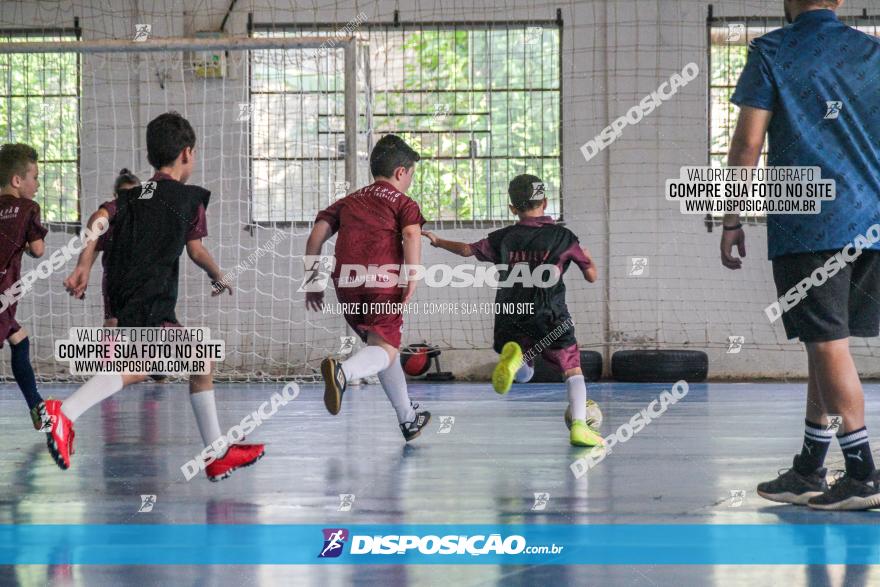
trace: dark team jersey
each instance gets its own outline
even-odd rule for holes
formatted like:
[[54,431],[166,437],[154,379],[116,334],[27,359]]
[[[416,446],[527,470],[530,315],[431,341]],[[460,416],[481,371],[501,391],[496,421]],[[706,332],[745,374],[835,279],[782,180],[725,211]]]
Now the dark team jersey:
[[[204,205],[200,205],[196,222],[192,225],[186,237],[186,241],[195,240],[208,236],[206,214]],[[96,251],[103,251],[102,260],[102,267],[106,268],[110,259],[110,249],[112,244],[113,232],[111,227],[104,233],[99,238],[96,244]],[[108,214],[108,218],[111,225],[117,211],[117,202],[113,199],[100,204],[99,209],[104,209]]]
[[317,215],[316,221],[323,220],[329,223],[334,233],[338,232],[335,250],[336,263],[332,276],[337,287],[352,293],[365,291],[379,294],[400,291],[396,285],[389,287],[366,287],[366,284],[354,287],[346,287],[338,282],[342,265],[380,266],[386,264],[402,265],[404,261],[402,239],[402,229],[411,225],[423,225],[425,221],[416,202],[385,181],[377,181],[337,201]]
[[119,320],[119,326],[138,327],[155,327],[167,322],[176,323],[175,309],[178,291],[179,258],[193,230],[199,223],[201,209],[206,209],[211,192],[198,186],[186,185],[163,174],[157,174],[153,179],[120,194],[116,201],[116,212],[111,221],[112,237],[109,250],[112,260],[107,269],[107,288],[111,314]]
[[[559,280],[550,287],[526,287],[518,282],[509,287],[501,287],[497,290],[495,302],[503,304],[533,304],[533,313],[520,313],[500,312],[495,319],[495,347],[499,351],[504,342],[521,337],[527,337],[537,342],[571,319],[565,300],[566,291],[562,276],[573,261],[583,270],[589,267],[590,263],[580,247],[577,237],[568,229],[555,223],[550,216],[530,218],[491,233],[484,239],[470,245],[477,259],[503,266],[499,271],[499,281],[506,280],[517,264],[526,264],[530,276],[539,265],[553,265],[558,269]],[[555,340],[548,343],[547,348],[563,348],[575,344],[574,327],[569,327]]]
[[26,244],[44,238],[48,230],[40,224],[40,209],[38,204],[31,200],[10,195],[0,195],[0,293],[6,290],[21,278],[21,260]]

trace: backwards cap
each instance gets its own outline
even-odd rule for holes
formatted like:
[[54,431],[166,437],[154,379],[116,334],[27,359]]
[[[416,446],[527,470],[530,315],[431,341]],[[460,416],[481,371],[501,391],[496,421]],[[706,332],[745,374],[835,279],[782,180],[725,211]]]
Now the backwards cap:
[[528,209],[545,198],[545,184],[536,176],[528,174],[522,174],[517,176],[510,182],[508,192],[511,204],[518,209]]

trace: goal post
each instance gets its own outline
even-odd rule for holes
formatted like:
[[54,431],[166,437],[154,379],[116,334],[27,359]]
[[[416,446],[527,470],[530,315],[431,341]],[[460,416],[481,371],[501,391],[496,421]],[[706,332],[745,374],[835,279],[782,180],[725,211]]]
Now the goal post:
[[[226,343],[226,360],[216,366],[216,379],[245,381],[314,380],[321,357],[340,352],[342,338],[349,335],[341,316],[307,313],[299,288],[303,275],[302,255],[315,213],[340,196],[339,190],[351,191],[367,180],[368,133],[357,124],[366,100],[359,96],[358,40],[353,36],[267,36],[156,37],[141,41],[110,39],[47,42],[43,40],[0,43],[0,60],[9,54],[37,56],[16,61],[44,69],[45,55],[77,54],[76,109],[77,178],[66,185],[78,216],[42,219],[51,228],[46,240],[49,254],[65,245],[101,202],[111,199],[113,181],[120,168],[131,168],[144,182],[152,172],[145,158],[144,130],[147,122],[162,111],[177,110],[189,119],[197,131],[197,160],[192,180],[215,194],[208,209],[209,235],[205,242],[225,274],[232,276],[235,295],[211,299],[209,282],[186,258],[181,263],[177,316],[182,325],[208,327]],[[32,290],[19,301],[18,319],[30,334],[34,367],[40,381],[65,381],[75,379],[53,358],[54,340],[67,337],[70,328],[102,325],[101,264],[95,262],[85,300],[70,299],[60,284],[77,263],[74,256],[48,278],[37,280]],[[223,55],[227,66],[220,75],[200,75],[193,56],[205,54]],[[29,98],[27,120],[33,126],[44,111],[40,99]],[[13,141],[37,141],[23,130],[12,129]],[[32,271],[38,262],[25,260],[21,273]],[[12,377],[7,364],[0,364],[0,378]],[[48,143],[59,129],[49,128]],[[257,78],[265,91],[254,90]],[[59,191],[44,182],[43,190]],[[332,255],[333,241],[324,250]],[[237,112],[246,103],[251,110]]]
[[[201,51],[246,51],[280,49],[320,49],[326,47],[328,38],[324,36],[276,37],[230,37],[215,38],[193,37],[177,37],[152,39],[141,42],[117,39],[108,39],[73,41],[43,42],[0,43],[0,54],[59,53],[144,53],[178,51],[190,52]],[[355,145],[358,131],[357,94],[357,39],[353,37],[334,38],[334,45],[342,48],[344,56],[345,84],[345,136],[347,145]],[[354,186],[357,181],[357,150],[348,148],[345,153],[345,181]]]

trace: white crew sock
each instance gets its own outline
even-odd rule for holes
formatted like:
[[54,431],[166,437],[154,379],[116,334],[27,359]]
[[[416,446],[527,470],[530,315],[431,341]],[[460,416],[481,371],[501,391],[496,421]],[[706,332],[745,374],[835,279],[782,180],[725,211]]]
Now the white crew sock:
[[341,366],[347,380],[359,378],[364,378],[378,373],[386,369],[389,365],[389,354],[380,346],[372,345],[363,348],[342,363]]
[[587,390],[584,377],[583,375],[574,375],[569,377],[566,381],[567,394],[573,420],[578,420],[585,421],[587,412],[586,406],[587,396]]
[[387,396],[396,412],[399,424],[415,421],[415,411],[412,406],[408,395],[407,384],[404,372],[399,360],[393,360],[389,366],[384,370],[378,373],[378,377]]
[[190,393],[191,404],[204,446],[209,446],[217,439],[222,436],[215,404],[214,390],[201,391],[203,392]]
[[514,376],[514,381],[517,383],[525,383],[531,380],[534,374],[534,368],[527,363],[523,363]]
[[123,386],[122,376],[118,373],[96,374],[87,381],[62,403],[62,411],[71,421],[75,421],[87,410],[121,390]]

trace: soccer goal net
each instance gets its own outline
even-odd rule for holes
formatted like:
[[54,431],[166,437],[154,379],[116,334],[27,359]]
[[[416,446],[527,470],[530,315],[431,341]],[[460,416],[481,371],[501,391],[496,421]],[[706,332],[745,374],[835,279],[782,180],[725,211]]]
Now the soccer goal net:
[[[137,11],[96,8],[85,39],[76,27],[27,29],[26,2],[9,12],[0,33],[0,70],[6,90],[0,97],[0,134],[5,142],[31,142],[40,153],[40,202],[50,253],[64,246],[101,202],[111,199],[116,172],[127,167],[145,181],[151,176],[145,148],[145,125],[159,113],[175,109],[191,121],[197,133],[195,183],[212,191],[206,244],[231,282],[235,295],[213,298],[206,275],[183,257],[177,314],[182,325],[208,327],[225,342],[227,358],[217,366],[217,378],[233,380],[312,379],[323,356],[341,353],[353,343],[340,314],[308,312],[301,291],[305,241],[318,210],[371,181],[367,156],[376,140],[386,133],[399,134],[423,155],[410,191],[433,230],[450,239],[472,243],[515,220],[507,208],[507,182],[520,173],[536,174],[544,181],[549,214],[563,220],[593,252],[600,281],[588,285],[575,270],[565,277],[579,347],[601,351],[607,366],[613,351],[639,349],[699,349],[710,353],[710,375],[753,378],[804,375],[803,347],[786,339],[780,322],[769,323],[763,309],[776,300],[761,218],[748,218],[749,258],[738,273],[723,269],[718,259],[719,219],[683,214],[662,196],[665,180],[679,176],[681,166],[724,165],[738,112],[728,101],[745,62],[749,41],[784,24],[778,9],[736,0],[717,4],[714,13],[693,2],[578,2],[556,7],[480,4],[443,17],[432,3],[416,2],[399,12],[378,7],[368,16],[331,3],[304,14],[294,3],[274,3],[251,18],[238,6],[233,34],[187,32],[171,37],[187,12],[173,2],[141,19]],[[491,287],[429,287],[424,283],[414,298],[423,312],[406,317],[403,344],[426,342],[444,349],[443,368],[465,375],[491,370],[494,314],[483,309],[496,297]],[[60,283],[76,262],[72,259],[20,299],[17,316],[30,333],[37,375],[44,381],[71,379],[53,355],[53,344],[73,327],[102,324],[101,267],[96,263],[85,300],[70,299]],[[580,149],[692,63],[700,70],[695,79],[588,160]],[[854,341],[854,355],[865,373],[877,374],[877,341]],[[423,264],[453,264],[463,261],[423,244]],[[847,22],[877,36],[878,19],[855,14]],[[8,363],[0,360],[0,377],[10,377]],[[332,255],[335,238],[323,250]],[[331,287],[325,301],[337,301]]]
[[[163,112],[176,110],[192,122],[197,134],[195,171],[191,180],[213,192],[207,212],[209,235],[204,241],[222,269],[235,294],[212,299],[210,280],[183,255],[177,313],[183,325],[208,327],[226,342],[226,360],[218,365],[217,377],[244,380],[311,378],[321,357],[338,352],[347,334],[343,321],[305,312],[301,287],[304,239],[317,212],[367,180],[369,172],[365,163],[371,140],[367,127],[358,128],[358,115],[364,120],[365,86],[354,39],[345,34],[300,35],[259,33],[243,38],[214,35],[155,40],[148,28],[136,29],[133,40],[83,41],[64,33],[10,38],[0,53],[0,63],[20,89],[0,105],[10,140],[32,141],[40,152],[42,221],[50,229],[46,246],[49,253],[67,243],[102,202],[112,199],[114,178],[125,167],[145,182],[153,174],[146,159],[145,128],[150,119]],[[37,280],[32,290],[19,301],[18,315],[34,341],[32,355],[39,378],[61,381],[70,377],[53,358],[53,340],[66,337],[70,327],[102,325],[101,262],[95,264],[84,301],[68,297],[60,284],[76,263],[73,257],[58,271]],[[23,273],[35,265],[25,260]]]

